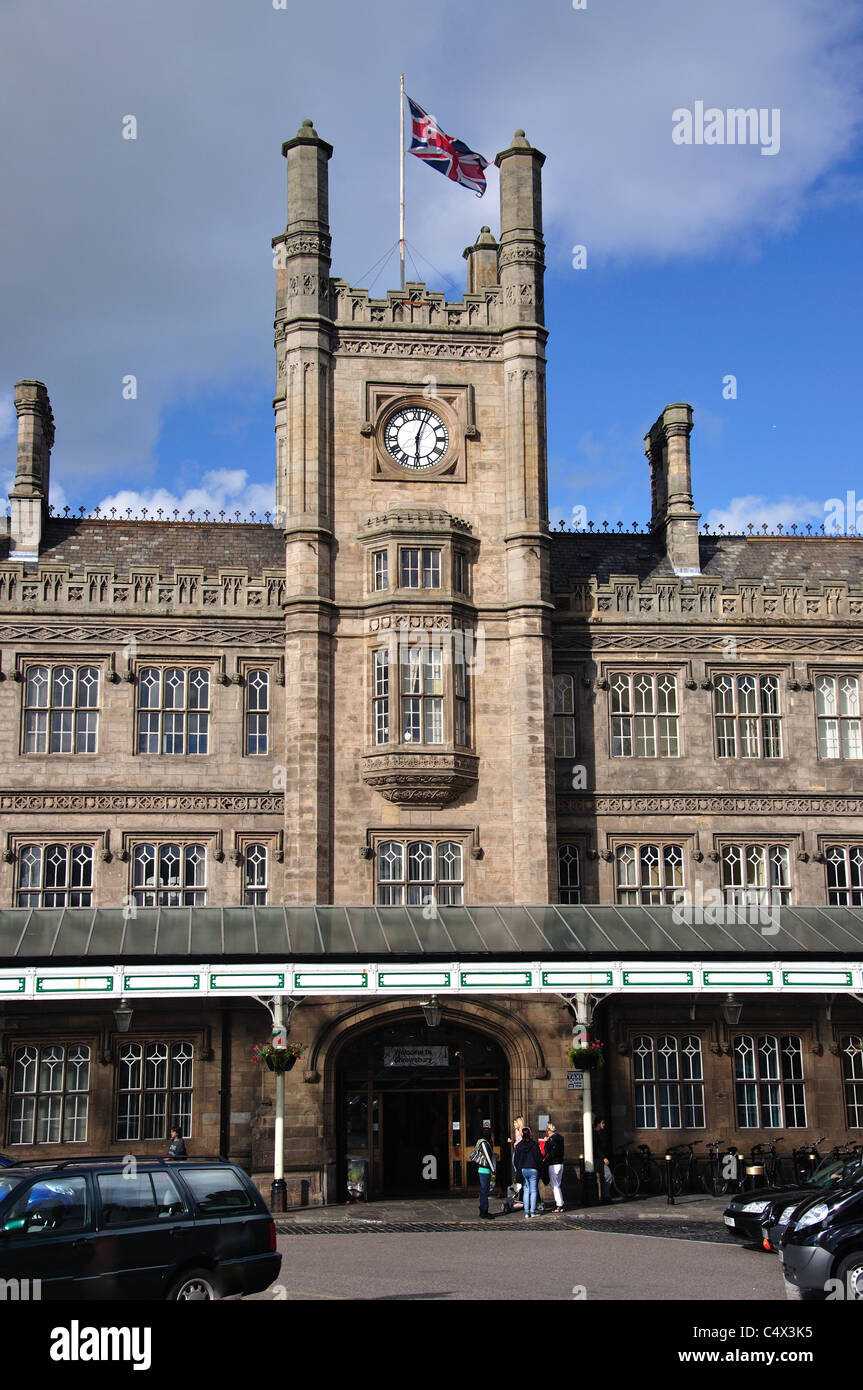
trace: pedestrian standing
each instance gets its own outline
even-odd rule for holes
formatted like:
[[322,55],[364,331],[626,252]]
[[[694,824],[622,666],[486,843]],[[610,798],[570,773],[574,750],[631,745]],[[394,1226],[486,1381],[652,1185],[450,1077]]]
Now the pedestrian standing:
[[558,1214],[564,1210],[562,1190],[562,1176],[563,1172],[564,1144],[562,1136],[556,1131],[556,1127],[553,1123],[549,1123],[546,1130],[546,1138],[544,1155],[548,1170],[548,1181],[551,1187],[555,1202],[555,1210]]
[[521,1141],[516,1146],[513,1154],[515,1169],[523,1184],[523,1199],[525,1219],[531,1219],[537,1212],[539,1175],[542,1164],[542,1157],[538,1143],[532,1138],[530,1127],[523,1125]]
[[[511,1149],[511,1172],[513,1184],[521,1180],[516,1173],[514,1157],[515,1148],[521,1140],[525,1122],[524,1117],[516,1117],[513,1122],[513,1138],[507,1139]],[[523,1205],[520,1201],[513,1200],[512,1205],[513,1210]]]
[[491,1132],[487,1138],[484,1134],[477,1141],[471,1159],[476,1160],[480,1186],[479,1207],[479,1215],[481,1219],[494,1219],[489,1212],[489,1195],[492,1181],[495,1171],[495,1160],[492,1147]]
[[174,1159],[186,1159],[187,1153],[185,1143],[178,1128],[172,1126],[170,1132],[171,1140],[168,1151],[168,1157]]
[[594,1164],[598,1181],[600,1201],[605,1204],[611,1203],[612,1173],[609,1157],[609,1145],[605,1119],[601,1115],[596,1117],[594,1127]]

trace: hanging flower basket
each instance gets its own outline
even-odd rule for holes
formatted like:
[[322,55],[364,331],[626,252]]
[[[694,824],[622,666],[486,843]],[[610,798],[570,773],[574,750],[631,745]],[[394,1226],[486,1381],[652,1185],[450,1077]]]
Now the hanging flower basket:
[[306,1050],[306,1046],[301,1044],[290,1044],[285,1048],[276,1048],[269,1044],[259,1044],[254,1047],[252,1054],[254,1061],[259,1064],[265,1064],[269,1070],[277,1074],[283,1074],[290,1071]]
[[594,1069],[604,1065],[604,1055],[602,1043],[597,1040],[593,1040],[577,1046],[570,1046],[567,1051],[567,1055],[572,1068],[578,1070]]

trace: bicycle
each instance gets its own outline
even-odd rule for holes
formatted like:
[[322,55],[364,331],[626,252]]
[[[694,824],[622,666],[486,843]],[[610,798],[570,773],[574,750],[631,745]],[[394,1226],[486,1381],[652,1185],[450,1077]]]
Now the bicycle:
[[695,1141],[670,1146],[669,1151],[672,1157],[672,1190],[674,1195],[678,1196],[685,1190],[691,1193],[696,1191],[699,1176],[698,1171],[698,1157],[694,1152],[695,1145],[703,1141]]
[[723,1194],[727,1189],[727,1178],[723,1176],[723,1156],[721,1152],[721,1141],[707,1141],[706,1169],[701,1173],[701,1182],[704,1189],[709,1195],[718,1196]]
[[612,1182],[619,1194],[625,1197],[633,1197],[643,1190],[646,1193],[658,1193],[664,1189],[664,1175],[648,1145],[642,1144],[637,1146],[635,1153],[631,1155],[629,1146],[622,1146],[622,1160],[617,1163],[612,1171]]
[[792,1161],[795,1181],[806,1183],[819,1169],[826,1160],[820,1154],[818,1146],[825,1141],[826,1136],[822,1136],[811,1144],[798,1147],[792,1150]]
[[752,1179],[750,1186],[754,1188],[764,1186],[771,1187],[776,1186],[779,1175],[779,1158],[776,1152],[776,1145],[782,1141],[782,1136],[778,1136],[771,1141],[769,1146],[763,1142],[752,1146],[749,1162],[746,1168],[746,1177]]

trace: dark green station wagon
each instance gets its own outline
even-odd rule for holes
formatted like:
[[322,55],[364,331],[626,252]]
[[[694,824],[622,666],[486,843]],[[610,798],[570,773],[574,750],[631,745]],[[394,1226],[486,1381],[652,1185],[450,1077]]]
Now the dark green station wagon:
[[51,1299],[207,1300],[262,1291],[275,1279],[281,1266],[273,1219],[260,1193],[242,1169],[222,1159],[112,1158],[20,1163],[0,1169],[0,1278],[5,1296]]

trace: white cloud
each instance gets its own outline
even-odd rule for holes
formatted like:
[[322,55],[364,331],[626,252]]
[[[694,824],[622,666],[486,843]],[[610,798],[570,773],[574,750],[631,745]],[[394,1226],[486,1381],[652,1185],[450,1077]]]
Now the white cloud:
[[[607,0],[577,12],[564,0],[526,10],[520,0],[473,0],[466,23],[480,49],[466,82],[464,62],[452,62],[453,35],[465,32],[464,0],[436,0],[422,9],[422,43],[414,43],[405,0],[375,0],[371,6],[332,0],[281,10],[227,0],[153,0],[138,6],[98,0],[79,7],[57,0],[27,5],[7,5],[0,121],[16,136],[5,145],[4,255],[0,263],[4,332],[0,350],[0,385],[28,376],[47,381],[57,420],[55,468],[81,488],[116,476],[153,477],[163,416],[182,397],[248,380],[271,380],[274,279],[270,238],[285,226],[284,166],[279,147],[309,115],[335,150],[330,166],[333,273],[354,281],[397,240],[397,77],[409,54],[408,92],[438,116],[445,129],[493,159],[519,125],[546,154],[544,197],[549,263],[564,270],[574,242],[586,244],[591,259],[713,256],[719,248],[746,255],[794,224],[821,183],[838,177],[863,116],[856,0],[726,0],[719,6],[685,0]],[[463,288],[462,251],[484,222],[497,227],[498,173],[492,166],[483,201],[407,158],[407,238]],[[672,111],[695,102],[782,110],[782,149],[765,159],[757,147],[680,147],[672,143]],[[62,237],[62,318],[51,290]],[[138,400],[124,400],[121,380],[129,372],[138,378]],[[126,114],[138,117],[138,140],[120,137]],[[397,282],[393,261],[376,293]]]
[[824,503],[803,497],[788,497],[772,499],[759,495],[748,495],[733,498],[725,508],[713,509],[702,520],[713,531],[722,526],[728,534],[746,534],[750,522],[759,530],[765,522],[771,530],[778,524],[785,526],[814,522],[819,525],[825,521]]
[[130,509],[132,516],[140,516],[145,508],[150,518],[157,518],[160,508],[165,518],[171,518],[176,509],[182,518],[192,509],[199,520],[207,510],[216,520],[222,511],[232,517],[237,510],[244,519],[254,510],[257,519],[264,519],[264,513],[274,511],[274,487],[249,483],[247,470],[218,469],[204,474],[200,485],[187,489],[183,494],[174,494],[164,487],[145,490],[124,489],[106,497],[98,504],[103,515],[110,515],[112,507],[120,517]]

